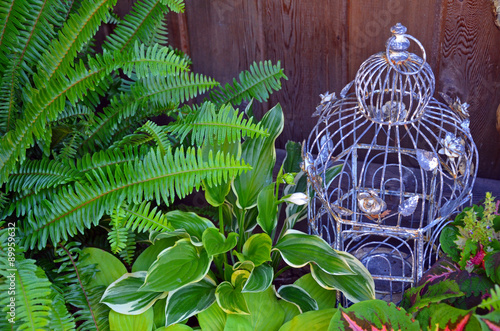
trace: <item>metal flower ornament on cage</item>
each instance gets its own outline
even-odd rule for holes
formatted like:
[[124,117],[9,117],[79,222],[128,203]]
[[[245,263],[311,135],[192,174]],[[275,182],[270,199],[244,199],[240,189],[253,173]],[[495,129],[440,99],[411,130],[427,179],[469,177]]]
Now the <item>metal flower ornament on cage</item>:
[[[373,55],[362,64],[354,80],[340,92],[339,98],[333,93],[326,92],[313,115],[320,118],[303,147],[303,169],[307,174],[311,197],[308,213],[310,231],[325,238],[335,249],[347,251],[357,257],[374,276],[378,297],[397,302],[406,288],[415,284],[439,256],[439,233],[453,213],[471,198],[471,192],[476,176],[478,153],[469,130],[468,105],[444,95],[444,104],[434,98],[435,77],[426,60],[425,50],[418,40],[406,33],[406,28],[399,23],[391,29],[393,35],[386,44],[386,51]],[[408,51],[412,40],[422,49],[422,58]]]

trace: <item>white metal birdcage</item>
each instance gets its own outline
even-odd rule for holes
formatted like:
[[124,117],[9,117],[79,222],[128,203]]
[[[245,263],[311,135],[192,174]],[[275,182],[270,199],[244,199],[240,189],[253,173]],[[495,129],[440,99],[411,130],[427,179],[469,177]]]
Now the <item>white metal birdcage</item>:
[[[439,233],[453,213],[470,199],[477,169],[478,153],[470,133],[467,104],[443,95],[447,104],[439,102],[433,97],[435,81],[431,68],[426,62],[425,50],[418,40],[406,33],[406,28],[399,23],[391,29],[393,35],[387,42],[386,51],[373,55],[362,64],[354,81],[346,86],[337,98],[334,93],[322,95],[322,100],[314,114],[320,118],[303,147],[303,170],[307,173],[309,186],[312,197],[308,212],[310,232],[322,236],[336,249],[349,252],[358,258],[374,276],[378,298],[398,302],[404,289],[417,283],[424,272],[437,260],[439,252]],[[411,39],[422,49],[423,58],[408,52]]]

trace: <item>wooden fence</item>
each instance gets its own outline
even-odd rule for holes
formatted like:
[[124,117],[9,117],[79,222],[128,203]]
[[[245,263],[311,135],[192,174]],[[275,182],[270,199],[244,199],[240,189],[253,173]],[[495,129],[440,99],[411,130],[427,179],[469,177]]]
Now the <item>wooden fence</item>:
[[[371,55],[385,49],[385,42],[391,36],[389,28],[399,21],[408,28],[408,32],[418,39],[426,49],[428,61],[436,77],[436,91],[444,92],[470,104],[471,130],[480,154],[479,176],[500,179],[500,107],[500,53],[500,29],[495,24],[494,8],[491,0],[376,0],[372,1],[356,0],[186,0],[186,12],[182,15],[169,14],[170,42],[190,55],[193,61],[193,71],[208,75],[225,84],[255,61],[265,60],[280,61],[288,78],[280,92],[274,94],[268,103],[255,110],[258,116],[279,101],[284,109],[286,122],[284,131],[277,143],[282,148],[287,140],[301,141],[307,138],[317,119],[310,117],[319,100],[319,94],[327,91],[339,93],[343,86],[353,80],[361,63]],[[122,1],[125,7],[130,1]]]

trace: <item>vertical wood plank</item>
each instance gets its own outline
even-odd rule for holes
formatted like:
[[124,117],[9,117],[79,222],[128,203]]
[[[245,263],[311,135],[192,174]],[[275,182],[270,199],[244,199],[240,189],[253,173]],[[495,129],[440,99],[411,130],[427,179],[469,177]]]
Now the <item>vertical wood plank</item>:
[[345,55],[344,51],[346,39],[345,18],[346,8],[345,1],[339,0],[332,1],[324,0],[318,0],[313,3],[299,0],[269,0],[265,2],[264,10],[265,14],[263,19],[266,50],[266,56],[274,61],[281,60],[284,71],[290,80],[284,82],[282,90],[272,96],[270,104],[281,103],[285,113],[285,129],[278,141],[280,147],[284,146],[287,140],[301,141],[307,137],[318,119],[310,117],[320,100],[318,95],[327,91],[339,91],[345,83],[347,73],[343,64]]
[[442,57],[438,79],[438,87],[445,92],[453,96],[458,96],[462,102],[468,102],[470,106],[471,131],[479,151],[479,171],[478,176],[500,179],[500,134],[496,129],[496,110],[500,102],[500,31],[495,25],[490,0],[469,0],[455,1],[447,0],[445,9],[444,34],[442,42]]

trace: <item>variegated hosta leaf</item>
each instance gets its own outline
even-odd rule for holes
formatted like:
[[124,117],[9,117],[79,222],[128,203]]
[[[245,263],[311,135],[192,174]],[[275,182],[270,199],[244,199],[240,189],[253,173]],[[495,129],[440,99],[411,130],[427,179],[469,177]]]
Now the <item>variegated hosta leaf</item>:
[[217,303],[215,303],[207,309],[197,315],[197,318],[200,326],[203,331],[216,331],[223,330],[226,322],[226,318],[227,314],[223,311]]
[[210,277],[205,277],[199,282],[190,284],[174,291],[169,292],[168,298],[167,298],[165,311],[166,315],[166,327],[182,321],[207,309],[216,301],[215,292],[217,284]]
[[258,194],[257,201],[257,206],[259,213],[257,218],[257,222],[260,226],[267,234],[271,235],[278,222],[277,218],[278,208],[275,195],[275,185],[276,184],[272,183],[266,187]]
[[283,285],[278,289],[277,294],[284,300],[294,304],[300,309],[301,313],[314,310],[318,310],[318,304],[305,290],[298,286],[294,285]]
[[318,284],[326,289],[334,290],[335,289],[341,291],[350,301],[355,302],[366,300],[375,299],[375,288],[374,281],[371,275],[361,262],[349,253],[339,251],[338,253],[349,265],[355,274],[341,275],[332,275],[325,272],[315,264],[311,264],[311,274]]
[[334,290],[328,290],[320,286],[314,279],[310,273],[308,273],[297,280],[293,284],[302,288],[317,302],[319,310],[327,309],[336,307],[336,296],[337,292]]
[[329,331],[338,330],[357,330],[355,331],[368,330],[372,331],[381,330],[402,330],[415,331],[420,330],[420,326],[418,322],[413,322],[411,316],[407,315],[405,310],[397,307],[392,303],[388,303],[381,300],[371,300],[358,303],[346,309],[341,308],[333,315],[328,329]]
[[177,210],[166,213],[168,223],[176,230],[184,229],[190,236],[195,237],[201,242],[204,231],[208,228],[213,228],[215,227],[211,221],[205,218],[201,217],[196,214],[192,212],[185,212]]
[[115,311],[122,314],[135,315],[141,314],[148,310],[157,300],[166,297],[167,293],[165,292],[157,293],[159,292],[144,291],[140,289],[144,282],[147,274],[144,270],[139,272],[127,273],[111,284],[106,290],[101,298],[101,302],[105,304]]
[[311,311],[297,315],[288,322],[284,324],[279,330],[280,331],[312,330],[327,330],[333,315],[337,312],[337,308],[330,308],[317,311]]
[[241,292],[241,285],[235,287],[229,282],[225,281],[220,284],[217,288],[215,293],[217,302],[224,312],[228,314],[249,314],[249,311],[246,302],[242,293]]
[[213,257],[209,257],[207,251],[202,247],[198,247],[193,245],[189,239],[180,239],[174,246],[166,249],[159,254],[157,260],[152,264],[148,270],[145,282],[141,289],[147,291],[166,292],[178,289],[188,284],[200,281],[208,273]]
[[326,273],[334,275],[346,275],[353,274],[351,267],[339,253],[332,248],[320,237],[306,234],[296,230],[288,230],[275,246],[272,250],[278,250],[286,263],[293,267],[297,268],[302,267],[309,263],[313,262]]
[[91,285],[96,286],[103,285],[108,286],[115,281],[121,277],[128,272],[126,268],[120,260],[110,253],[98,248],[88,247],[82,250],[82,254],[88,254],[88,258],[84,259],[81,265],[82,267],[88,265],[95,264],[99,272],[95,274],[91,282]]
[[149,331],[153,330],[154,319],[154,315],[153,308],[151,307],[140,314],[135,315],[123,314],[111,310],[109,314],[109,318],[110,330],[120,330]]
[[153,244],[150,246],[139,255],[132,266],[132,272],[141,271],[147,271],[151,265],[155,262],[159,254],[166,248],[174,246],[176,242],[179,238],[175,237],[170,237],[172,238],[167,238],[159,240],[153,241]]
[[229,233],[227,238],[216,228],[207,228],[204,232],[202,238],[202,242],[210,257],[211,256],[220,254],[225,253],[235,247],[237,243],[238,234],[233,232]]
[[242,250],[242,254],[237,254],[241,261],[249,261],[253,262],[256,267],[264,263],[264,262],[271,261],[271,257],[270,257],[272,245],[272,241],[268,234],[261,233],[252,235],[245,243]]
[[259,266],[254,268],[251,273],[242,290],[242,293],[262,292],[266,290],[271,286],[274,276],[274,271],[272,267],[266,264],[263,264]]

